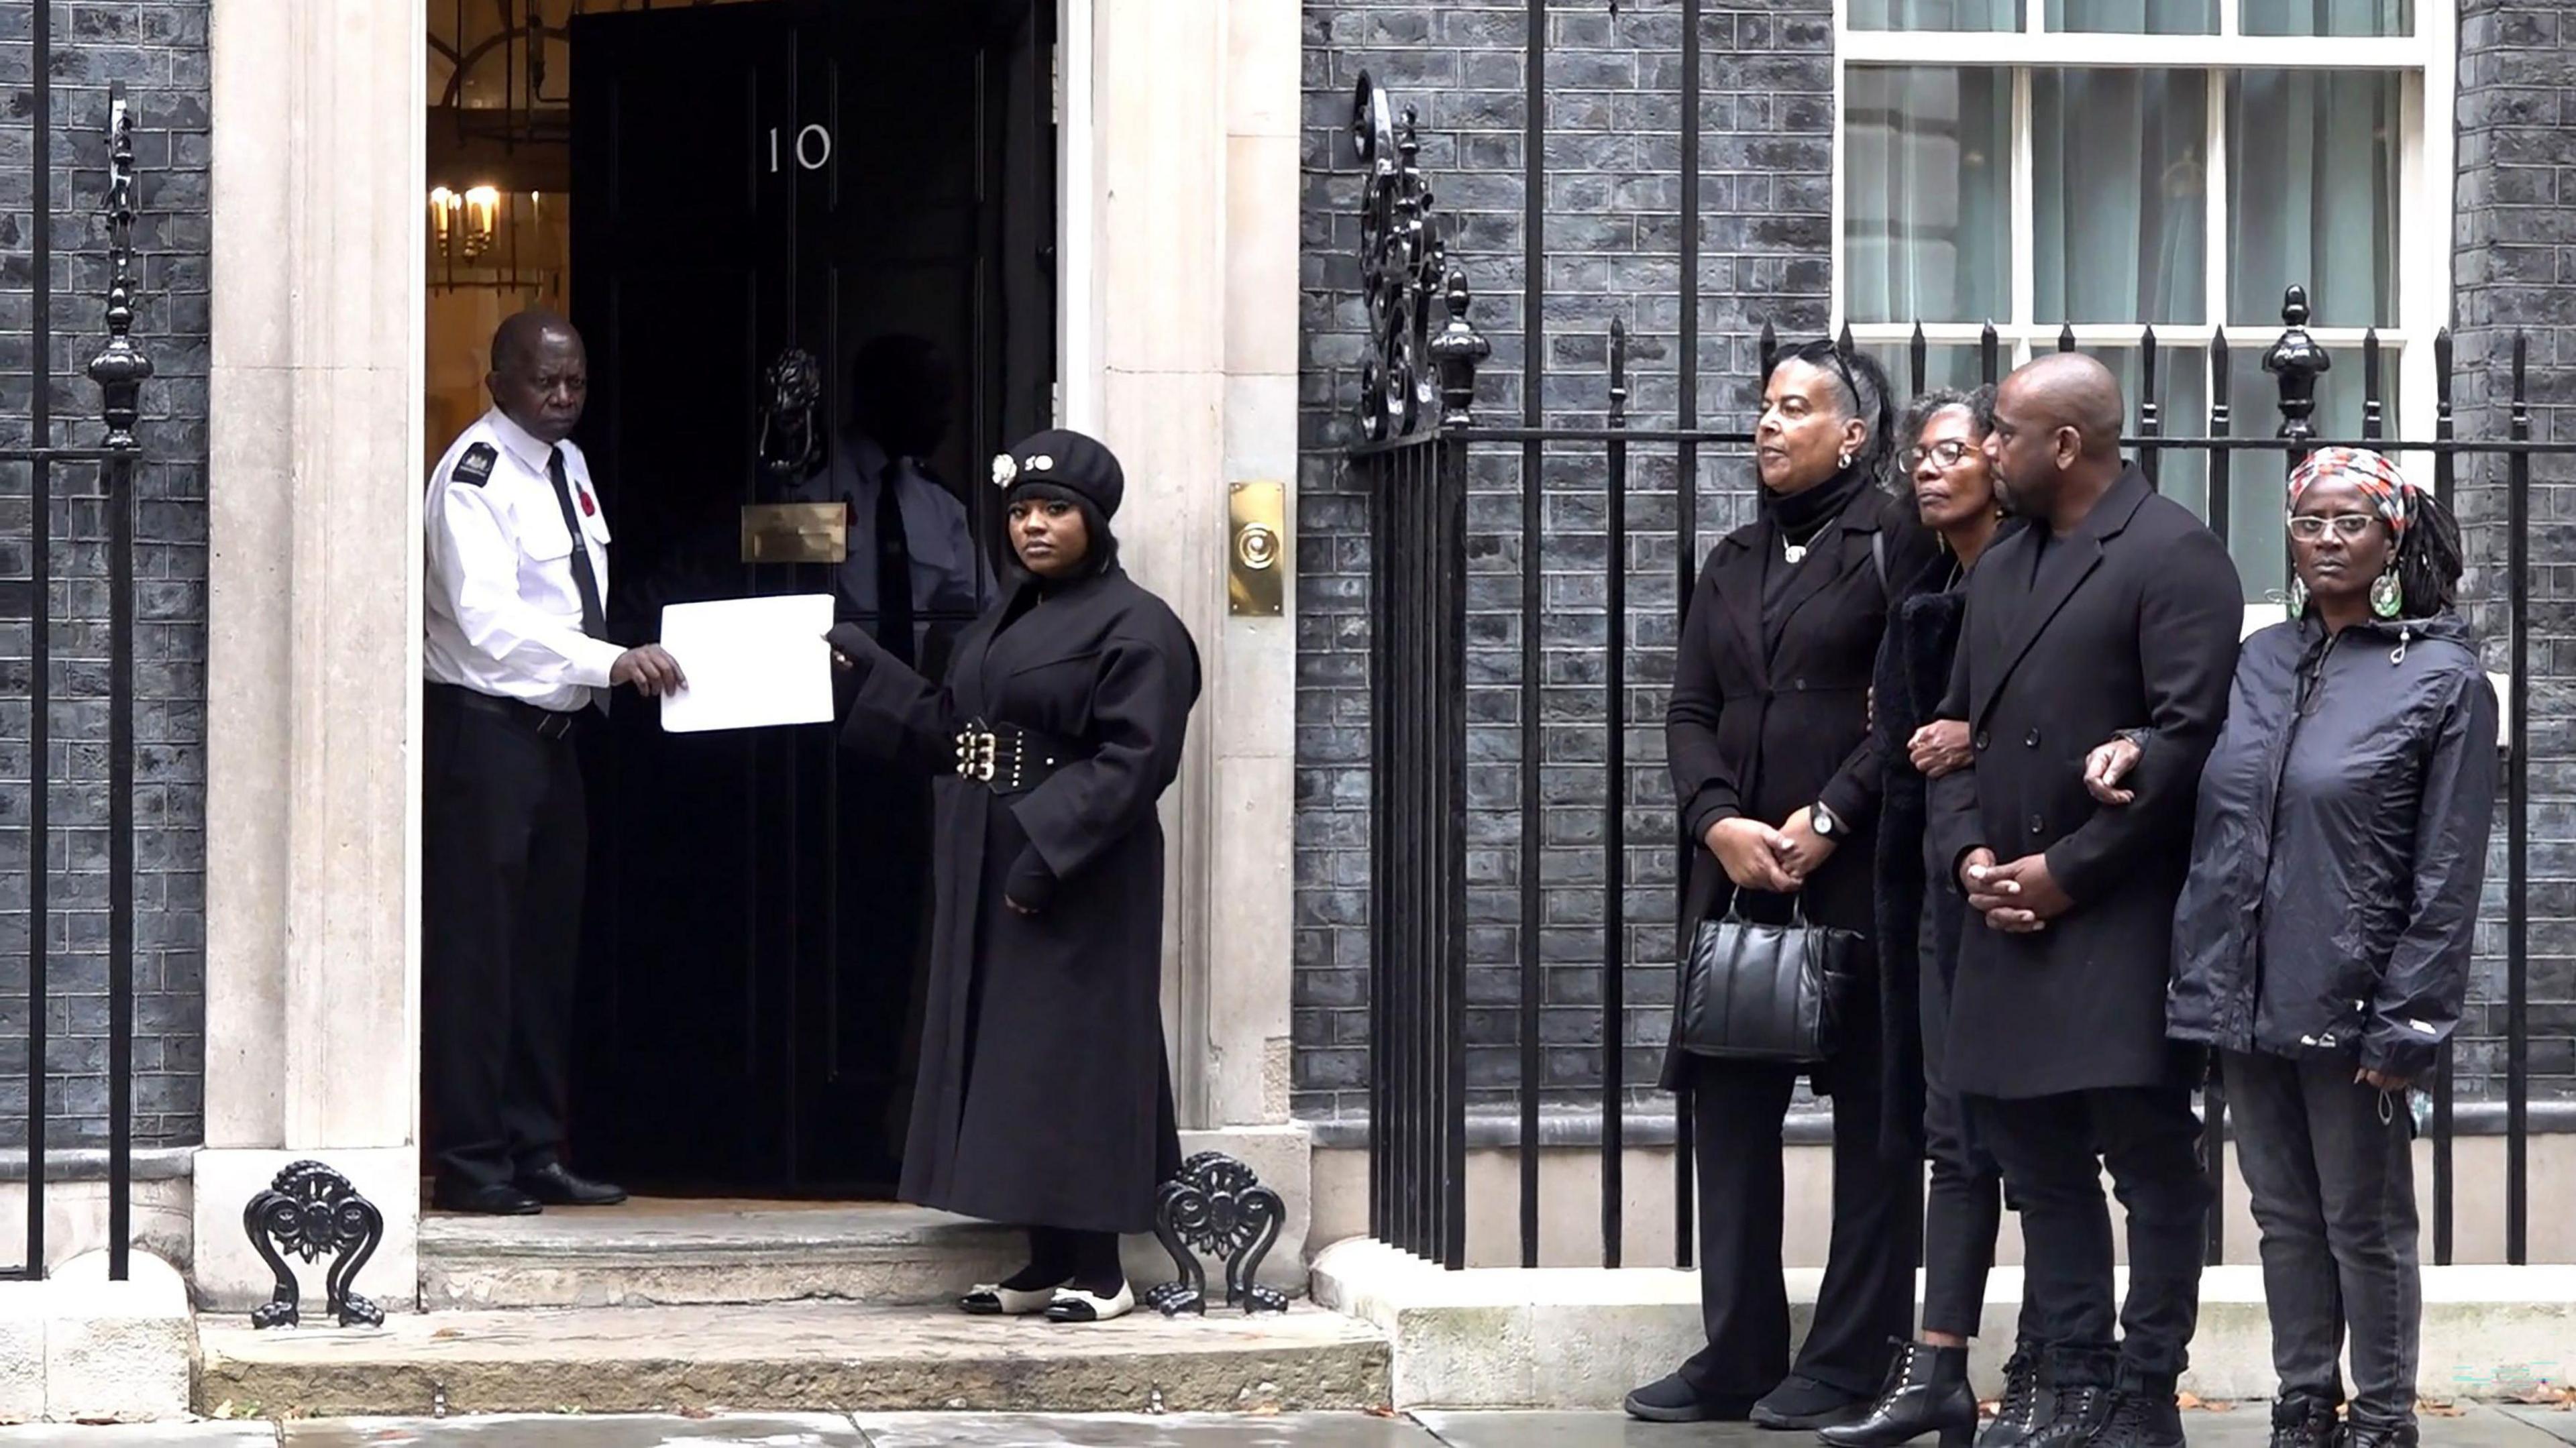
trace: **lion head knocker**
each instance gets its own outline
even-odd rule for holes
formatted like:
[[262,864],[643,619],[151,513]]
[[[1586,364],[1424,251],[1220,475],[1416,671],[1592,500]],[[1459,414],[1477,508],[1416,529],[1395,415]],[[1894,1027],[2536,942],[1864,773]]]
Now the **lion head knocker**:
[[760,451],[763,468],[775,479],[792,483],[810,476],[820,461],[822,441],[816,415],[824,393],[820,366],[810,352],[791,347],[781,353],[766,371]]

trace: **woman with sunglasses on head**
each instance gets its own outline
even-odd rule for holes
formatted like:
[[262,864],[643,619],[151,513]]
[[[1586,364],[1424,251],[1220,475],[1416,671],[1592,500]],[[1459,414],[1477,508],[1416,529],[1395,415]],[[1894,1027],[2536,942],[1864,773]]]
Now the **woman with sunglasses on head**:
[[[1873,361],[1820,340],[1779,353],[1765,380],[1755,439],[1761,515],[1712,548],[1688,606],[1667,720],[1669,758],[1687,837],[1695,846],[1681,925],[1685,946],[1698,923],[1735,911],[1749,921],[1806,923],[1867,934],[1873,927],[1872,852],[1882,765],[1868,728],[1868,689],[1894,583],[1917,575],[1935,551],[1912,506],[1881,486],[1894,427],[1885,376]],[[1813,1067],[1698,1057],[1683,1049],[1679,1009],[1660,1085],[1693,1098],[1705,1348],[1671,1374],[1628,1395],[1628,1412],[1654,1422],[1749,1418],[1769,1428],[1816,1428],[1867,1408],[1883,1376],[1888,1341],[1910,1328],[1915,1244],[1922,1224],[1917,1161],[1889,1150],[1882,1128],[1879,1024],[1873,985],[1830,1058]],[[1802,1071],[1834,1101],[1833,1219],[1829,1261],[1809,1333],[1792,1371],[1789,1307],[1782,1269],[1785,1116]]]
[[[2214,1047],[2258,1229],[2280,1396],[2273,1409],[2273,1448],[2414,1448],[2420,1295],[2408,1088],[2432,1072],[2462,1010],[2498,775],[2498,704],[2455,596],[2463,565],[2451,512],[2375,451],[2326,447],[2305,458],[2290,476],[2291,618],[2247,640],[2233,682],[2229,716],[2200,782],[2190,873],[2177,905],[2168,1034]],[[2120,803],[2136,754],[2126,741],[2110,741],[2087,759],[2088,785],[2107,803]],[[2346,1419],[2339,1358],[2349,1338],[2353,1390]]]
[[[1905,1151],[1930,1156],[1920,1335],[1898,1350],[1877,1403],[1864,1418],[1819,1433],[1830,1448],[1890,1448],[1936,1431],[1955,1446],[1977,1432],[1980,1409],[1967,1381],[1968,1343],[1978,1332],[2004,1202],[1999,1169],[1968,1137],[1958,1095],[1942,1084],[1951,984],[1965,920],[1964,898],[1955,890],[1928,886],[1947,875],[1947,862],[1926,855],[1928,782],[1960,769],[1971,760],[1968,726],[1934,718],[1950,680],[1965,607],[1965,582],[1991,543],[2021,523],[2005,519],[1982,444],[1991,425],[1991,386],[1969,394],[1938,388],[1916,398],[1900,430],[1899,475],[1941,551],[1919,574],[1899,583],[1875,675],[1871,722],[1884,763],[1877,847],[1877,958],[1887,1051],[1882,1080],[1888,1130],[1906,1132]],[[2004,1448],[2026,1435],[2037,1401],[2037,1355],[2025,1340],[2007,1364],[2006,1389],[1988,1448]]]

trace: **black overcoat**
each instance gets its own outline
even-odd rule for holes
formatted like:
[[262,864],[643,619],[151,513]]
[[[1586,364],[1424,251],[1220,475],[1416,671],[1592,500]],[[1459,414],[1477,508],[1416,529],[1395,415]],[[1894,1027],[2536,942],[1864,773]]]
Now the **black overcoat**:
[[[1882,762],[1868,730],[1868,695],[1893,585],[1923,570],[1936,548],[1911,504],[1874,487],[1865,489],[1816,535],[1788,587],[1787,615],[1769,648],[1762,618],[1766,570],[1785,567],[1779,533],[1767,518],[1730,533],[1710,551],[1687,610],[1667,719],[1668,756],[1692,861],[1679,930],[1683,953],[1699,920],[1724,910],[1733,886],[1701,840],[1717,819],[1744,815],[1775,826],[1820,801],[1854,831],[1808,883],[1803,904],[1809,921],[1868,934],[1873,930],[1873,854]],[[1669,1044],[1660,1084],[1674,1091],[1687,1085],[1689,1056],[1678,1048],[1678,1010],[1673,1044]],[[1747,892],[1743,907],[1758,918],[1786,918],[1789,901]],[[1817,1091],[1831,1092],[1830,1062],[1810,1073]],[[1874,1027],[1852,1049],[1878,1050]]]
[[[1993,545],[1970,577],[1962,640],[1941,716],[1969,721],[1974,764],[1933,784],[1931,814],[1946,889],[1957,889],[1955,862],[1981,845],[2005,862],[2041,851],[2075,908],[2035,934],[2003,934],[1972,918],[1964,928],[1947,1040],[1947,1084],[1964,1094],[2019,1098],[2097,1088],[2187,1083],[2195,1058],[2165,1041],[2164,1014],[2174,907],[2185,869],[2197,781],[2224,717],[2244,616],[2240,579],[2221,541],[2178,503],[2155,494],[2133,465],[2066,538],[2035,525]],[[2127,730],[2146,730],[2129,806],[2100,807],[2082,784],[2083,761],[2092,748]]]
[[[1116,569],[1031,596],[1027,580],[963,634],[940,687],[867,647],[842,736],[852,749],[936,771],[932,946],[919,1072],[899,1191],[903,1200],[992,1221],[1094,1231],[1149,1232],[1157,1187],[1180,1165],[1160,1010],[1165,847],[1156,802],[1175,777],[1201,676],[1193,641],[1166,604]],[[971,722],[1007,723],[1072,744],[1078,760],[1030,791],[1009,797],[955,772],[955,734]],[[1032,844],[1059,881],[1047,910],[1031,918],[1006,907],[1003,887],[1024,847]]]

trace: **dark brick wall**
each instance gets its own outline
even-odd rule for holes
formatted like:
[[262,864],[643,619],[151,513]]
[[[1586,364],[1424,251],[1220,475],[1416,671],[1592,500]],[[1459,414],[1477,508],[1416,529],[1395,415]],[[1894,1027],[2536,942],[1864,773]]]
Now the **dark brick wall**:
[[[137,121],[139,295],[134,333],[156,364],[139,431],[150,460],[137,471],[136,579],[137,903],[135,1134],[138,1144],[182,1144],[202,1139],[205,668],[207,624],[205,480],[209,295],[207,0],[113,0],[53,4],[51,56],[35,56],[30,0],[0,0],[0,446],[28,446],[35,371],[32,334],[33,74],[44,63],[52,78],[52,356],[44,360],[59,445],[94,445],[100,433],[97,392],[81,371],[103,338],[105,125],[110,82],[126,84]],[[51,481],[51,758],[30,770],[32,480],[25,464],[0,465],[0,1148],[25,1146],[31,777],[50,780],[46,1090],[53,1143],[100,1143],[106,1135],[107,653],[104,517],[93,468],[58,466]]]
[[[1495,356],[1479,378],[1485,418],[1516,421],[1522,397],[1527,5],[1423,0],[1311,0],[1307,3],[1297,861],[1296,1107],[1303,1115],[1328,1116],[1364,1103],[1367,964],[1366,501],[1339,458],[1366,330],[1357,284],[1357,182],[1348,129],[1351,93],[1363,69],[1421,113],[1422,157]],[[1682,24],[1676,0],[1555,0],[1548,10],[1544,414],[1552,421],[1598,420],[1606,405],[1607,329],[1615,317],[1632,330],[1632,412],[1638,425],[1670,424],[1679,409]],[[1827,321],[1832,56],[1829,0],[1710,1],[1703,19],[1700,419],[1741,426],[1760,325],[1812,334]],[[1545,1080],[1562,1095],[1596,1088],[1603,1069],[1599,993],[1605,866],[1605,471],[1600,450],[1564,449],[1543,460],[1545,609],[1543,695]],[[1482,452],[1473,463],[1470,558],[1470,1082],[1496,1101],[1518,1080],[1520,567],[1521,463],[1510,448]],[[1628,730],[1626,945],[1631,1009],[1624,1024],[1628,1081],[1649,1081],[1668,1020],[1673,838],[1659,727]],[[1678,469],[1671,449],[1639,448],[1629,484],[1629,719],[1660,721],[1674,638]],[[1736,521],[1748,474],[1742,457],[1709,455],[1696,476],[1701,547]]]
[[[2576,168],[2576,34],[2576,4],[2558,0],[2464,0],[2461,4],[2454,271],[2460,432],[2502,438],[2510,423],[2512,336],[2526,332],[2533,435],[2543,440],[2576,441]],[[2530,1056],[2536,1095],[2566,1098],[2576,1084],[2576,685],[2576,465],[2545,457],[2534,459],[2530,509],[2530,749],[2529,944]],[[2495,460],[2465,465],[2456,492],[2471,565],[2468,587],[2489,642],[2489,668],[2507,671],[2507,471]],[[2458,1067],[2463,1091],[2501,1097],[2504,1068],[2504,864],[2501,811],[2486,916]]]

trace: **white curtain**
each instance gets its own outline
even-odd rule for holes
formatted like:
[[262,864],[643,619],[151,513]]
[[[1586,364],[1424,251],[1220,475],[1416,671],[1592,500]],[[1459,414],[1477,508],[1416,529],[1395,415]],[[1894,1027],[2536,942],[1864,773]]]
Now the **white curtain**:
[[2036,71],[2033,119],[2035,322],[2161,323],[2206,321],[2206,74],[2194,71],[2104,70]]
[[2217,27],[2217,0],[2047,0],[2046,25],[2050,31],[2073,32],[2147,34],[2213,34]]
[[2250,36],[2405,36],[2413,34],[2413,0],[2240,0],[2239,31]]
[[1898,30],[2008,32],[2022,29],[2021,0],[1850,0],[1849,28],[1860,30]]
[[2295,284],[2307,287],[2315,324],[2342,328],[2394,324],[2401,82],[2393,74],[2247,70],[2229,80],[2230,322],[2241,324],[2277,324],[2285,287]]
[[2009,318],[2010,219],[2011,73],[2003,69],[1862,68],[1846,72],[1845,312],[1854,322],[1977,321]]

